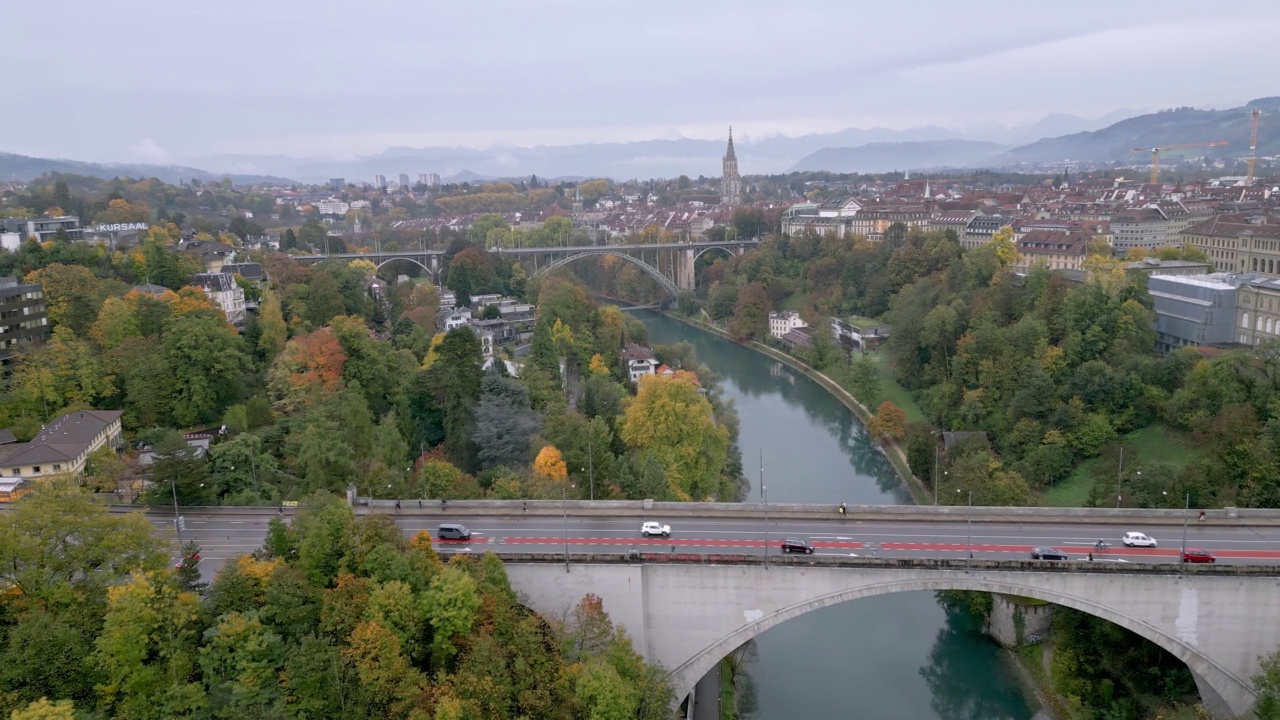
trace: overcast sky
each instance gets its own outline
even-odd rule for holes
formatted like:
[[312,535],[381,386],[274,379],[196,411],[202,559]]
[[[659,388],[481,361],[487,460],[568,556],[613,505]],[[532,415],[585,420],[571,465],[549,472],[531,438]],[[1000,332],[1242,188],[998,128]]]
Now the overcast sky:
[[912,2],[721,0],[361,0],[123,0],[46,0],[8,4],[1,12],[0,67],[5,67],[5,119],[0,124],[0,150],[32,155],[99,161],[183,162],[212,154],[243,153],[339,158],[379,152],[388,146],[564,144],[681,137],[720,138],[730,122],[742,139],[780,133],[795,135],[852,127],[938,125],[956,128],[1033,122],[1051,111],[1095,118],[1118,108],[1224,107],[1280,92],[1272,71],[1280,60],[1280,3],[1274,0],[1010,2],[916,0]]

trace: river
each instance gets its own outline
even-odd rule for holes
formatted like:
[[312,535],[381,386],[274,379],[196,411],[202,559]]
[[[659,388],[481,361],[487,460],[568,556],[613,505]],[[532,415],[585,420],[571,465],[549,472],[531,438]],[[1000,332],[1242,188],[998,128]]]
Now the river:
[[[912,592],[867,598],[814,611],[766,631],[756,638],[758,657],[746,667],[755,687],[758,720],[791,720],[797,718],[843,718],[909,720],[1028,720],[1037,716],[1004,652],[962,617],[947,615],[930,593]],[[885,458],[871,446],[863,427],[846,408],[810,379],[756,352],[649,311],[632,312],[649,328],[651,344],[692,342],[700,361],[720,375],[725,394],[737,404],[745,472],[753,484],[749,502],[759,502],[759,454],[764,451],[764,484],[770,500],[780,502],[872,504],[900,504],[912,502]]]

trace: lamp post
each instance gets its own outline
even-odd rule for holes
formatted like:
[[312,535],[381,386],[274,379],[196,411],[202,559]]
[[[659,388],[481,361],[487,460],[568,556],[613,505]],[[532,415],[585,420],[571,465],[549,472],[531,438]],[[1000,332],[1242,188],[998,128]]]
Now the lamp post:
[[594,482],[593,459],[593,450],[591,441],[588,439],[588,467],[590,487],[590,499],[594,501]]
[[760,478],[761,496],[764,514],[764,566],[768,568],[769,529],[768,522],[767,488],[764,484],[764,470],[762,449],[760,449]]
[[1184,512],[1184,523],[1181,550],[1183,556],[1185,556],[1187,545],[1187,536],[1188,526],[1190,493],[1187,492],[1185,501]]
[[174,515],[175,516],[174,525],[177,535],[178,542],[180,547],[183,543],[182,536],[182,519],[179,515],[178,504],[176,494],[176,486],[175,481],[172,477],[170,478],[171,490],[173,499]]
[[934,491],[933,495],[934,505],[938,505],[939,468],[939,449],[936,443],[935,444],[934,475]]
[[[972,539],[972,490],[968,490],[967,530],[967,537],[968,559],[973,560]],[[958,487],[957,493],[962,492]]]
[[567,523],[567,495],[568,483],[562,486],[562,505],[564,541],[564,551],[565,567],[566,573],[570,573],[569,554],[569,549]]
[[1117,477],[1117,493],[1116,508],[1119,509],[1122,495],[1122,487],[1123,465],[1124,449],[1122,445],[1120,448],[1119,465]]

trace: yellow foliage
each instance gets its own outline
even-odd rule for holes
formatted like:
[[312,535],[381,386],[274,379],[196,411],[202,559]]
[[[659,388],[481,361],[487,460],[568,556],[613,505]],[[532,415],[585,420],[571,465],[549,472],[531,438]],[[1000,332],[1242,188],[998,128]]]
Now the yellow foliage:
[[1066,440],[1063,434],[1060,430],[1055,428],[1047,431],[1042,440],[1042,445],[1061,445],[1065,444]]
[[559,481],[567,479],[567,467],[560,452],[555,446],[546,445],[538,454],[533,463],[533,471],[545,477]]
[[1019,255],[1016,246],[1013,241],[1014,233],[1011,226],[1004,226],[987,241],[994,246],[996,256],[1002,267],[1008,267],[1017,263]]
[[610,372],[601,354],[595,353],[592,357],[589,364],[589,371],[592,375],[603,376],[608,376]]
[[260,583],[264,583],[271,574],[283,564],[281,560],[277,558],[266,560],[259,560],[247,555],[242,555],[236,558],[234,562],[245,575],[252,578]]
[[432,537],[429,530],[424,529],[418,531],[410,540],[410,546],[419,549],[426,549],[432,547]]
[[39,700],[28,704],[25,708],[13,710],[10,716],[10,720],[74,720],[75,716],[73,700],[60,700],[56,702],[50,702],[45,696]]
[[376,264],[369,260],[361,258],[350,262],[350,267],[359,270],[366,277],[370,277],[376,274],[377,270]]
[[422,366],[423,370],[429,369],[434,363],[438,356],[436,349],[443,341],[446,335],[445,333],[437,333],[433,338],[428,352],[425,354]]

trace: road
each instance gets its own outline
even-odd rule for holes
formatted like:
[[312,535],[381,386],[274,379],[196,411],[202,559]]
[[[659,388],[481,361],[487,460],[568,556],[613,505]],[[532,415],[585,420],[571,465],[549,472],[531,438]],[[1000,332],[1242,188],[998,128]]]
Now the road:
[[[782,537],[809,539],[817,554],[900,557],[961,558],[999,559],[1026,558],[1033,546],[1058,548],[1078,560],[1086,560],[1097,539],[1105,539],[1113,547],[1093,555],[1098,561],[1159,562],[1176,561],[1182,542],[1182,527],[1121,528],[1113,524],[985,522],[969,524],[963,521],[912,522],[897,520],[808,519],[770,519],[767,526],[760,520],[682,518],[672,524],[671,538],[641,538],[639,528],[641,517],[474,516],[459,519],[446,513],[406,513],[392,515],[406,536],[422,530],[433,531],[442,522],[462,522],[474,532],[471,542],[436,541],[440,552],[515,552],[586,553],[639,551],[652,552],[759,554],[778,552]],[[202,546],[202,572],[208,580],[227,559],[260,548],[271,516],[257,513],[205,513],[188,509],[184,539],[194,539]],[[1280,527],[1200,525],[1193,520],[1187,528],[1187,546],[1211,551],[1221,563],[1280,564]],[[1124,530],[1145,531],[1160,543],[1157,548],[1125,548],[1119,541]],[[157,528],[172,533],[172,516],[159,512],[147,515]]]

